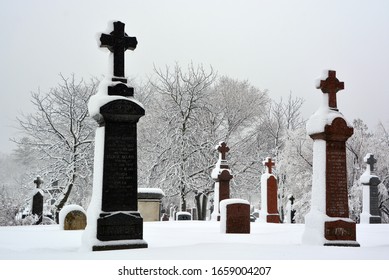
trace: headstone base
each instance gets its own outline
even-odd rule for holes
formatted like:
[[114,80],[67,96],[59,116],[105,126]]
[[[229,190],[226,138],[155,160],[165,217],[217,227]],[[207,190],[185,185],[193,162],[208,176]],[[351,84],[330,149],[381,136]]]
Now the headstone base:
[[96,245],[92,247],[92,250],[95,251],[100,251],[115,250],[134,249],[148,248],[148,244],[143,240],[131,240],[131,243],[127,244],[114,244],[100,245]]
[[94,245],[91,250],[95,251],[114,250],[124,249],[147,248],[147,243],[143,239],[143,219],[138,211],[130,211],[129,212],[109,213],[100,214],[100,216],[97,221],[97,239],[100,241],[98,245]]
[[379,224],[383,223],[381,221],[381,217],[379,216],[373,216],[369,218],[369,223],[372,224]]
[[324,223],[324,228],[326,243],[325,241],[324,246],[337,246],[354,247],[358,247],[360,246],[356,239],[356,224],[353,222],[349,222],[342,220],[338,220],[334,221],[328,221]]
[[278,214],[274,214],[274,215],[271,214],[266,217],[266,222],[269,223],[280,223],[280,219]]

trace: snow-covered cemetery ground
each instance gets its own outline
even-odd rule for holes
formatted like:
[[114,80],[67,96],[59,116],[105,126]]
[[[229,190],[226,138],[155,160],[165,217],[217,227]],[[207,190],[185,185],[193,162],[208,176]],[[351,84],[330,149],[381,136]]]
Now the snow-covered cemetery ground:
[[[274,273],[269,275],[268,279],[280,279],[275,276],[287,276],[293,272],[301,277],[319,273],[322,275],[340,275],[345,276],[380,275],[389,262],[389,224],[383,224],[357,225],[357,239],[362,247],[332,247],[303,245],[301,239],[304,229],[304,224],[267,224],[256,222],[251,222],[251,234],[221,234],[219,222],[209,221],[170,221],[168,222],[144,222],[144,238],[150,248],[144,249],[122,250],[98,252],[91,252],[82,248],[82,230],[68,231],[60,230],[59,225],[6,227],[0,227],[0,257],[1,275],[22,264],[32,268],[31,273],[36,274],[40,271],[39,267],[60,267],[70,261],[71,265],[82,269],[79,275],[83,275],[85,267],[91,268],[99,279],[103,279],[101,271],[108,268],[107,277],[114,277],[118,268],[124,265],[130,266],[140,263],[143,267],[163,265],[185,267],[195,267],[219,265],[223,266],[246,265],[271,265]],[[66,270],[60,277],[67,277],[72,274],[71,270]],[[111,260],[103,266],[98,260]],[[246,277],[233,279],[255,279],[246,274]],[[39,279],[49,279],[47,272]],[[212,279],[230,279],[217,276]],[[50,260],[62,260],[54,263]],[[87,263],[83,260],[94,260]],[[77,260],[76,264],[70,260]],[[10,262],[6,260],[18,260]],[[37,264],[35,260],[40,260]]]
[[202,260],[206,259],[215,260],[254,260],[332,260],[336,259],[357,260],[377,260],[382,259],[389,260],[389,224],[383,224],[357,225],[357,239],[362,247],[334,247],[302,245],[301,239],[304,228],[304,224],[265,224],[257,222],[251,222],[251,234],[221,234],[219,222],[209,221],[171,221],[167,222],[144,222],[144,240],[149,244],[147,249],[122,250],[99,252],[91,252],[82,248],[82,230],[70,231],[60,230],[59,225],[6,227],[0,227],[0,259],[37,259],[41,260],[64,259],[105,259],[170,260]]

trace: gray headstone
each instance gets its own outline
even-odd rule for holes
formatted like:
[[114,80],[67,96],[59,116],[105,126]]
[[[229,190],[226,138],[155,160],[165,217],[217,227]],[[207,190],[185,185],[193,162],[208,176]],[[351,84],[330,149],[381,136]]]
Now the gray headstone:
[[177,212],[176,215],[177,220],[179,221],[192,220],[192,215],[189,213],[181,212]]

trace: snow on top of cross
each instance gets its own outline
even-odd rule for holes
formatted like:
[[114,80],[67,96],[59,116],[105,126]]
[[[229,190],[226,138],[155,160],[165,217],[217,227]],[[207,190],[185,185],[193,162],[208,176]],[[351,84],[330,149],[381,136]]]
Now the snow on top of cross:
[[[325,126],[327,125],[331,125],[335,118],[341,118],[346,121],[348,127],[352,127],[352,125],[344,118],[343,114],[336,110],[332,110],[329,106],[329,93],[322,93],[322,102],[320,106],[316,112],[310,117],[306,124],[306,128],[309,135],[324,132]],[[328,78],[330,70],[327,69],[322,71],[322,75],[315,80],[315,88],[319,89],[322,80],[326,80]]]
[[133,97],[126,97],[115,95],[108,95],[108,86],[114,86],[123,82],[113,82],[106,79],[104,79],[104,80],[100,82],[99,89],[97,93],[91,97],[88,103],[88,107],[89,115],[92,117],[97,115],[100,114],[100,108],[106,104],[113,101],[118,100],[128,100],[135,103],[141,107],[144,108],[143,104],[137,100]]
[[348,127],[352,127],[352,126],[339,111],[331,110],[331,109],[328,105],[328,94],[323,94],[322,104],[321,105],[317,111],[309,118],[306,124],[307,133],[310,135],[318,133],[324,132],[326,124],[327,125],[331,125],[334,119],[337,118],[341,118],[346,121]]
[[324,69],[322,72],[321,76],[316,79],[315,79],[314,83],[315,81],[315,88],[320,88],[320,85],[322,80],[326,80],[328,78],[328,74],[330,70],[331,71],[330,69]]
[[364,160],[364,161],[366,164],[368,160],[372,155],[372,153],[367,153],[363,160]]

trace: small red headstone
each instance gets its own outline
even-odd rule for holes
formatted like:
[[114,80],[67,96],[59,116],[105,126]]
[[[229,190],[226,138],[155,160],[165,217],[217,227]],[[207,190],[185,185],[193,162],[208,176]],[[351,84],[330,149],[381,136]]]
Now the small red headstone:
[[243,203],[238,202],[234,202],[236,199],[226,199],[221,204],[221,216],[222,214],[221,223],[221,227],[225,229],[225,233],[231,233],[250,234],[250,206],[248,202],[242,200]]

